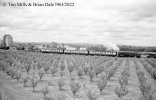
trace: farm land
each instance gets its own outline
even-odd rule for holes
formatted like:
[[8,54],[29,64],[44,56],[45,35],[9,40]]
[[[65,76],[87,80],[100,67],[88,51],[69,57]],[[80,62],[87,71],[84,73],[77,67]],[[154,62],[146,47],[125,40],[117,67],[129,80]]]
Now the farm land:
[[156,100],[156,59],[148,58],[120,58],[116,57],[96,56],[73,55],[55,54],[45,54],[37,52],[11,51],[0,51],[0,98],[3,98],[3,100]]

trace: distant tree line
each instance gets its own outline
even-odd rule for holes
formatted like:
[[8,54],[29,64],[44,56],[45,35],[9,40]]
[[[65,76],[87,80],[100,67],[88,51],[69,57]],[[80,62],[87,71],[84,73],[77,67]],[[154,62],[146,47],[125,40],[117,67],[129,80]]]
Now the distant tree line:
[[143,52],[156,52],[156,47],[142,47],[128,46],[119,46],[121,52],[122,51],[130,51]]

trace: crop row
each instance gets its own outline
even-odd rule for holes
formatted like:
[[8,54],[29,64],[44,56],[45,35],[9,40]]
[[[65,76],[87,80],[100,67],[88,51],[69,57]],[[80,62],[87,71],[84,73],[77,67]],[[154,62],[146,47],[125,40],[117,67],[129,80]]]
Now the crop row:
[[[51,74],[52,78],[57,76],[58,77],[59,77],[57,81],[58,91],[62,91],[64,86],[67,85],[65,80],[63,78],[69,74],[66,72],[69,72],[70,78],[69,76],[70,82],[69,86],[73,94],[74,99],[75,95],[79,92],[81,88],[83,88],[82,84],[76,81],[74,77],[72,77],[73,72],[78,76],[80,80],[84,77],[89,77],[90,81],[90,82],[94,82],[94,77],[98,78],[97,86],[100,92],[101,93],[97,94],[88,89],[87,93],[86,93],[89,100],[95,100],[100,97],[100,96],[105,88],[107,83],[114,74],[117,69],[120,65],[122,61],[117,59],[118,58],[103,58],[95,57],[75,56],[55,55],[51,55],[35,53],[23,52],[17,52],[13,53],[1,54],[4,58],[5,59],[0,59],[0,66],[2,69],[4,73],[5,73],[13,79],[16,79],[18,83],[18,81],[23,81],[23,87],[25,88],[29,86],[31,86],[34,93],[35,89],[39,83],[42,83],[42,81],[45,75]],[[49,92],[49,86],[51,83],[49,79],[48,84],[47,83],[42,86],[42,93],[45,100],[46,96]],[[63,93],[59,93],[57,97],[58,99],[59,100],[65,100],[65,96]],[[85,83],[84,86],[85,88]]]
[[142,59],[141,62],[142,63],[144,67],[154,80],[156,80],[156,68],[153,67],[148,65],[148,63],[146,63],[146,61]]
[[141,95],[139,99],[142,100],[153,100],[152,93],[151,85],[147,80],[145,77],[143,70],[142,72],[136,61],[135,62],[137,75],[138,75],[140,85],[139,88],[140,86]]

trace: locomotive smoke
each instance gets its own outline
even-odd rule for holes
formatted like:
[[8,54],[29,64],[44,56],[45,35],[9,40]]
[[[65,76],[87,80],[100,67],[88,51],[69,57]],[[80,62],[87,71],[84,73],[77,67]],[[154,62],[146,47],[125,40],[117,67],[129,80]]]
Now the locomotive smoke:
[[111,50],[118,51],[120,50],[118,46],[116,44],[112,43],[108,43],[103,45],[105,46],[107,50]]

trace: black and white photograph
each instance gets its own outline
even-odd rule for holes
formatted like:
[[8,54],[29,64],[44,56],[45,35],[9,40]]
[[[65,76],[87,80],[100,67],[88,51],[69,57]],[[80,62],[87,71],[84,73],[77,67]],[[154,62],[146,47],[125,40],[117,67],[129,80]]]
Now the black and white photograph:
[[0,100],[156,100],[156,0],[0,0]]

